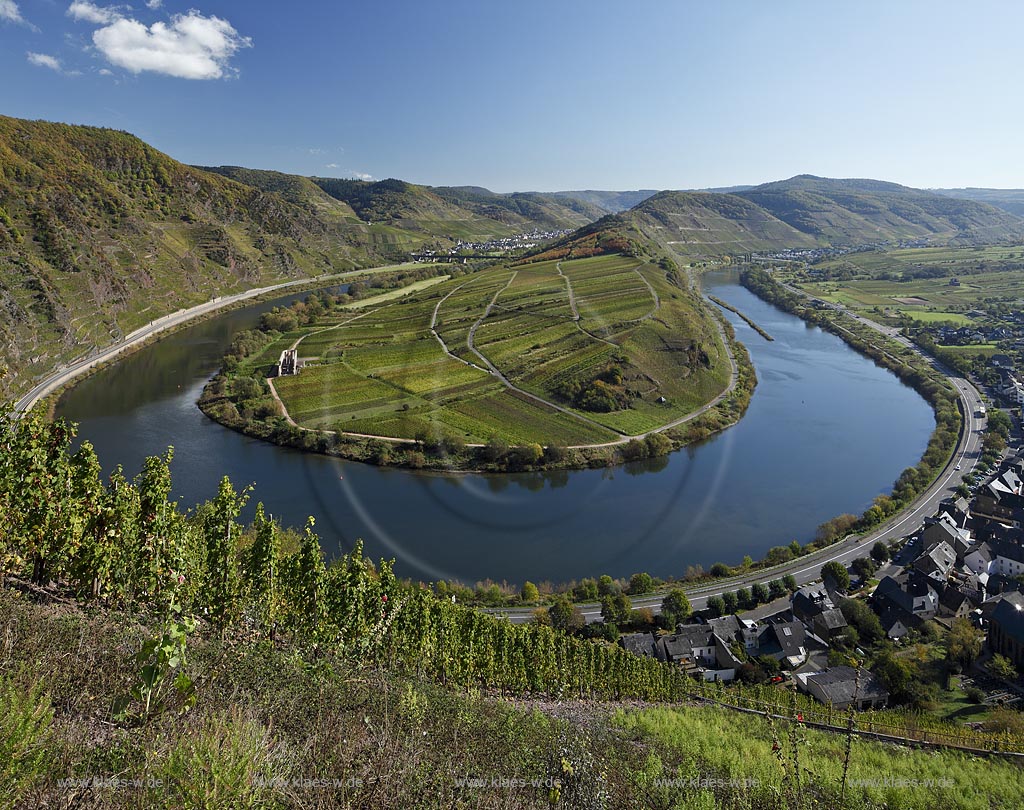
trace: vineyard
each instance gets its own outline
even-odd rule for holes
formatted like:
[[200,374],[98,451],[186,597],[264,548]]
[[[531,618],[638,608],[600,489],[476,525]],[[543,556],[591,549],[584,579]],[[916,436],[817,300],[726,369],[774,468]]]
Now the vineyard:
[[[674,667],[627,653],[617,646],[570,637],[543,624],[515,625],[442,598],[426,586],[399,581],[387,561],[374,565],[356,548],[327,565],[311,521],[301,533],[279,527],[259,505],[250,527],[237,522],[250,491],[237,492],[225,478],[213,500],[187,512],[170,498],[172,453],[148,459],[134,482],[117,470],[104,482],[90,445],[71,451],[72,427],[31,414],[18,423],[5,422],[0,433],[0,503],[7,517],[0,531],[0,616],[6,653],[0,665],[0,806],[52,806],[76,797],[98,807],[275,807],[331,801],[344,806],[632,807],[677,806],[810,807],[815,796],[835,808],[891,805],[926,809],[935,796],[926,789],[877,783],[878,773],[943,778],[949,807],[986,808],[1020,793],[1018,765],[955,750],[1019,751],[1020,738],[923,720],[912,712],[841,713],[788,690],[695,682]],[[474,778],[531,775],[514,797]],[[932,747],[928,752],[881,746],[873,737]]]
[[415,673],[442,684],[492,689],[504,693],[620,699],[677,700],[686,692],[685,678],[676,669],[627,653],[619,647],[593,644],[538,625],[516,625],[436,597],[431,589],[398,581],[386,560],[376,566],[362,556],[360,545],[327,567],[311,522],[301,534],[283,531],[258,505],[254,524],[246,529],[236,521],[250,494],[236,491],[226,478],[212,500],[188,514],[170,499],[172,453],[148,459],[140,476],[132,483],[119,470],[103,483],[96,455],[88,443],[71,453],[72,428],[63,422],[50,423],[33,414],[17,424],[5,422],[0,443],[0,506],[8,517],[0,531],[2,575],[35,588],[58,582],[81,599],[108,606],[143,608],[166,618],[168,633],[187,617],[203,617],[222,636],[243,631],[250,637],[304,645],[319,645],[398,672]]
[[716,326],[695,294],[676,285],[660,267],[627,257],[608,256],[592,259],[490,267],[421,288],[399,298],[380,297],[326,308],[312,322],[274,333],[266,345],[231,370],[229,378],[248,378],[261,385],[283,348],[295,347],[308,366],[297,376],[274,379],[274,387],[289,417],[302,428],[404,439],[439,433],[459,443],[480,444],[493,440],[515,445],[534,444],[568,446],[601,444],[656,429],[713,399],[728,384],[730,364]]

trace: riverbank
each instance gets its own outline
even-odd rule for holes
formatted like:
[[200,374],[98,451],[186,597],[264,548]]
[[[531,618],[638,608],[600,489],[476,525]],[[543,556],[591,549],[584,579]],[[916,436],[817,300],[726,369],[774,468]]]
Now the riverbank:
[[184,328],[234,309],[252,305],[279,295],[283,291],[292,291],[296,294],[364,276],[371,273],[396,270],[406,265],[393,265],[299,279],[219,297],[183,310],[165,315],[133,331],[123,339],[63,368],[57,370],[35,385],[14,404],[13,413],[20,415],[42,402],[51,417],[57,400],[68,388],[108,366],[112,361],[119,360],[171,335]]
[[[223,368],[204,389],[198,405],[208,417],[240,433],[285,447],[383,466],[457,473],[474,472],[503,473],[599,468],[660,457],[704,439],[736,423],[745,411],[757,381],[747,350],[736,340],[733,329],[720,313],[695,294],[693,298],[712,320],[729,367],[728,382],[718,394],[695,409],[653,429],[609,441],[572,444],[552,442],[513,445],[496,436],[486,443],[468,441],[439,420],[418,432],[415,438],[344,429],[345,421],[333,429],[309,427],[293,419],[275,385],[266,360],[283,348],[294,348],[306,335],[291,339],[302,331],[282,332],[267,320],[260,329],[241,334],[226,354]],[[514,392],[533,403],[576,416],[574,411],[513,387]],[[313,307],[318,312],[331,311],[339,302],[323,299]],[[358,304],[363,310],[384,297],[362,299]],[[291,307],[300,321],[306,314],[305,304]],[[344,359],[330,356],[317,362],[336,363]],[[342,325],[362,318],[362,314],[342,321]],[[375,384],[378,375],[370,374],[366,380]],[[331,391],[324,396],[328,400],[337,394]]]
[[[921,460],[901,474],[890,494],[881,496],[860,516],[842,515],[820,525],[815,542],[775,547],[761,560],[746,560],[740,565],[715,564],[722,574],[701,571],[668,583],[684,587],[695,609],[705,608],[710,598],[728,593],[750,592],[751,586],[771,583],[778,592],[786,576],[793,577],[786,589],[819,579],[820,566],[835,559],[847,564],[858,556],[868,556],[873,541],[893,542],[935,512],[945,488],[953,489],[967,472],[952,468],[955,459],[958,469],[970,450],[979,446],[977,436],[971,429],[969,414],[976,408],[963,400],[970,385],[964,380],[953,381],[916,349],[897,342],[848,317],[849,324],[835,322],[843,313],[802,303],[801,297],[778,284],[764,270],[741,273],[741,284],[766,302],[836,335],[848,345],[895,374],[931,404],[937,422]],[[668,591],[667,587],[631,600],[633,609],[660,610],[660,601]],[[601,607],[590,598],[576,601],[588,621],[599,619]],[[528,621],[527,611],[514,609],[502,611],[514,621]]]

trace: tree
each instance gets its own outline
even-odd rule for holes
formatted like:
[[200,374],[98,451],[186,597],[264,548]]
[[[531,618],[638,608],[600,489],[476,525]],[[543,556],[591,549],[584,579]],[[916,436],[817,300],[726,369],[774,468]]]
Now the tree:
[[691,615],[692,609],[688,598],[685,592],[679,588],[674,588],[666,595],[662,601],[661,608],[662,615],[670,626],[683,622]]
[[849,626],[855,630],[859,638],[866,644],[870,645],[876,643],[884,638],[885,634],[878,617],[864,601],[855,599],[842,599],[838,606]]
[[565,632],[571,632],[582,628],[585,624],[585,618],[577,607],[564,595],[559,595],[548,609],[551,626]]
[[609,575],[602,575],[599,579],[597,585],[599,596],[614,595],[620,591],[619,587]]
[[599,597],[598,582],[591,578],[587,578],[580,581],[573,589],[573,594],[578,601],[588,601],[595,600]]
[[883,541],[880,540],[875,542],[870,552],[872,559],[873,559],[880,564],[889,560],[891,556],[889,548]]
[[632,606],[628,597],[621,592],[614,595],[607,595],[601,598],[601,613],[603,621],[607,624],[623,624],[629,622],[631,616]]
[[526,581],[523,586],[520,595],[523,602],[530,603],[539,601],[540,595],[537,586],[533,583],[529,581]]
[[717,562],[710,567],[710,574],[714,577],[718,578],[730,576],[732,571],[729,566],[721,562]]
[[741,609],[748,609],[754,606],[751,599],[751,593],[746,587],[742,587],[735,592],[737,603]]
[[654,589],[654,582],[652,577],[647,573],[636,573],[632,575],[629,584],[629,593],[633,595],[637,595],[649,593]]
[[974,627],[967,618],[957,618],[952,621],[946,644],[947,648],[947,660],[962,671],[968,669],[980,655],[985,635],[978,629]]
[[853,561],[852,568],[855,574],[863,581],[867,581],[874,573],[877,567],[874,561],[869,557],[859,557]]
[[839,562],[834,560],[825,564],[821,570],[821,576],[824,582],[831,581],[836,589],[842,591],[846,591],[850,586],[850,578],[846,568]]
[[722,598],[724,605],[724,611],[722,615],[732,614],[736,612],[739,606],[737,595],[733,592],[727,592],[722,594]]
[[789,593],[795,593],[799,587],[794,576],[791,574],[786,574],[782,579],[783,584]]
[[773,579],[768,584],[770,599],[776,599],[786,595],[787,590],[782,580],[778,579]]
[[708,598],[706,605],[708,610],[714,618],[724,615],[726,612],[726,605],[723,596],[715,595]]
[[1014,680],[1018,677],[1018,673],[1010,660],[1006,657],[1000,654],[995,654],[988,664],[989,671],[996,676],[1008,680]]

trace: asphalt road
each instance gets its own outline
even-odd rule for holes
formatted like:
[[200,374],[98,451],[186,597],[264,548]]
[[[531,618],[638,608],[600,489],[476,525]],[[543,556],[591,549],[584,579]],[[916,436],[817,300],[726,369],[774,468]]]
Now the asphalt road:
[[14,404],[14,416],[22,415],[40,400],[79,375],[155,335],[176,327],[210,312],[268,293],[321,281],[326,284],[354,275],[359,275],[361,271],[302,279],[250,290],[233,295],[215,298],[201,304],[162,317],[132,332],[116,343],[68,366],[61,367],[40,382]]
[[[705,607],[709,597],[792,574],[800,586],[820,579],[820,569],[826,562],[837,560],[848,566],[854,559],[868,555],[873,544],[879,540],[889,542],[913,533],[922,525],[925,518],[936,515],[940,502],[955,495],[955,491],[965,476],[972,472],[980,459],[985,419],[975,416],[983,403],[980,393],[970,382],[924,355],[896,330],[861,317],[838,305],[828,304],[831,308],[844,312],[860,322],[925,356],[931,365],[951,379],[959,394],[965,418],[958,444],[949,463],[929,489],[912,504],[885,524],[867,535],[850,537],[825,549],[769,569],[762,569],[751,574],[685,590],[695,611]],[[525,623],[532,619],[533,608],[492,609],[495,614],[507,616],[513,623]],[[650,608],[656,613],[660,612],[661,594],[632,598],[633,609]],[[588,624],[600,620],[600,604],[589,603],[578,605]],[[802,291],[788,286],[794,292],[805,295]]]

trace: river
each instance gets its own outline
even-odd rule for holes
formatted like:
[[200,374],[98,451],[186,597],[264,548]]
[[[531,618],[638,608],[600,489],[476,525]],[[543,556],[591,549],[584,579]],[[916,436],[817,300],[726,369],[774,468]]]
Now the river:
[[399,575],[427,580],[564,582],[605,573],[618,577],[645,570],[656,576],[682,575],[688,567],[762,556],[771,546],[812,540],[816,525],[842,512],[860,513],[923,453],[935,421],[930,408],[918,394],[836,337],[766,303],[738,285],[736,274],[724,270],[703,276],[704,289],[740,309],[776,339],[769,343],[731,312],[724,312],[749,350],[760,380],[747,413],[736,426],[705,442],[661,459],[607,469],[528,474],[450,476],[375,467],[281,448],[243,436],[207,419],[194,405],[207,379],[215,372],[233,333],[252,326],[263,311],[294,296],[225,313],[155,343],[83,381],[61,399],[56,413],[81,424],[79,438],[92,441],[106,470],[119,464],[135,475],[145,457],[175,446],[172,468],[175,495],[188,507],[214,495],[221,476],[228,475],[237,486],[256,483],[255,498],[286,525],[300,527],[312,515],[328,556],[348,549],[361,537],[371,557],[394,557]]

